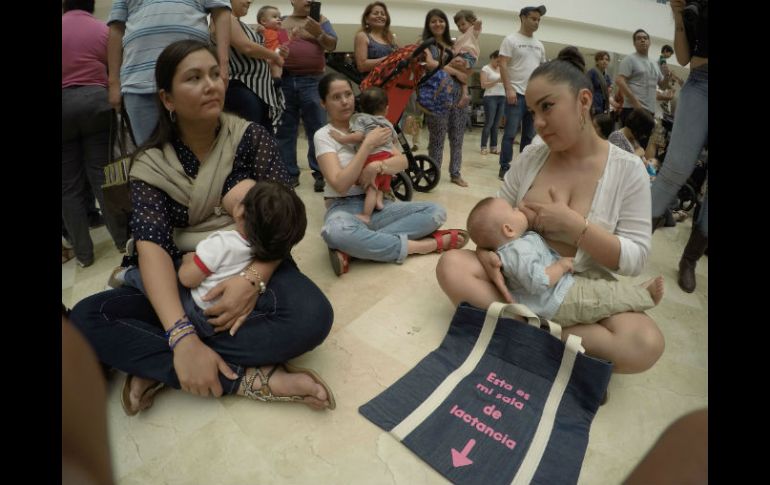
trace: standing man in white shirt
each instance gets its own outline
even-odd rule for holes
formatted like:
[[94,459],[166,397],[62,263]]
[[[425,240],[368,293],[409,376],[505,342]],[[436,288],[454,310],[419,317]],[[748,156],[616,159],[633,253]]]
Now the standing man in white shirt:
[[533,34],[538,28],[541,17],[546,14],[546,7],[542,5],[538,7],[526,7],[520,10],[521,29],[517,33],[509,34],[501,44],[499,51],[499,63],[502,82],[505,90],[506,102],[505,111],[506,121],[499,159],[500,166],[499,177],[501,181],[510,167],[513,156],[513,143],[521,123],[522,133],[520,144],[520,152],[530,143],[535,135],[533,120],[527,109],[524,95],[530,75],[541,64],[546,62],[545,51],[542,42],[533,38]]

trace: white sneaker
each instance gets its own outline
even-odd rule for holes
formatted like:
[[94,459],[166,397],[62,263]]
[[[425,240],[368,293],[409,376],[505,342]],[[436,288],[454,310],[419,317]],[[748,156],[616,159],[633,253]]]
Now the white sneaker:
[[136,254],[135,251],[135,242],[133,238],[130,238],[126,243],[125,250],[125,254],[128,256],[132,256]]

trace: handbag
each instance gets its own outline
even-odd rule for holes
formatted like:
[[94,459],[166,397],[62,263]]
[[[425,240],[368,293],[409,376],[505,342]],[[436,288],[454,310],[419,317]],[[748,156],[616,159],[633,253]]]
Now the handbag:
[[104,167],[104,183],[102,187],[105,206],[105,210],[112,212],[117,217],[128,218],[131,211],[131,204],[129,190],[129,174],[133,157],[129,153],[129,147],[134,145],[130,137],[130,128],[127,115],[123,109],[120,114],[113,112],[110,126],[109,159],[113,161]]
[[[577,482],[588,442],[590,426],[606,390],[611,375],[612,363],[584,355],[580,337],[571,334],[565,343],[561,341],[561,327],[551,322],[543,322],[525,306],[493,303],[487,311],[462,303],[457,309],[442,344],[389,388],[358,409],[361,414],[395,438],[453,483],[514,484],[560,484]],[[528,322],[520,321],[521,314]]]
[[418,88],[417,97],[417,101],[418,107],[428,114],[436,116],[442,116],[448,113],[452,106],[456,104],[458,96],[459,90],[455,88],[455,83],[451,76],[445,70],[439,70]]

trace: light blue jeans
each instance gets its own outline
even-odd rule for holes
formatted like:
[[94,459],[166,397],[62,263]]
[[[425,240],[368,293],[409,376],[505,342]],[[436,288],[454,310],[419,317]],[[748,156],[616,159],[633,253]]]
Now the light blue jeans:
[[534,122],[532,116],[527,110],[526,101],[524,95],[517,93],[517,105],[511,105],[506,103],[504,107],[504,113],[506,117],[503,139],[501,144],[499,161],[501,167],[506,171],[510,168],[510,164],[513,157],[513,144],[520,125],[522,129],[522,133],[520,143],[520,152],[531,143],[535,135]]
[[483,97],[483,103],[485,115],[485,122],[481,139],[481,149],[487,148],[487,141],[490,142],[489,147],[494,150],[497,146],[499,126],[506,104],[506,100],[505,96],[490,95]]
[[393,202],[385,199],[383,209],[372,214],[369,227],[354,215],[363,213],[364,195],[334,199],[327,211],[321,234],[328,247],[340,250],[355,258],[375,261],[402,263],[407,256],[407,240],[416,240],[426,237],[440,227],[446,220],[446,210],[439,205],[431,202]]
[[146,142],[150,137],[158,124],[159,116],[156,93],[149,94],[127,93],[122,93],[124,103],[128,116],[136,145],[140,146]]
[[[675,199],[679,190],[686,182],[692,173],[702,149],[708,139],[708,71],[692,70],[680,93],[671,138],[665,159],[651,189],[652,201],[652,217],[660,217]],[[708,194],[706,192],[698,217],[693,223],[707,238],[708,234]]]

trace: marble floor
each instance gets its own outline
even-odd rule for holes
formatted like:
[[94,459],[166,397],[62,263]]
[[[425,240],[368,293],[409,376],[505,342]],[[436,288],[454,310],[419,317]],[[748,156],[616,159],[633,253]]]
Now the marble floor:
[[[331,334],[319,348],[295,360],[298,364],[316,369],[332,387],[337,400],[337,410],[318,413],[299,405],[265,404],[235,397],[199,398],[173,389],[159,393],[152,408],[133,417],[124,416],[119,399],[123,376],[118,374],[109,382],[108,420],[115,478],[117,484],[439,484],[448,482],[394,439],[357,413],[358,407],[380,393],[441,343],[454,310],[436,283],[434,271],[439,255],[412,256],[402,265],[354,261],[349,273],[338,279],[333,273],[320,233],[324,210],[320,194],[313,193],[311,173],[304,166],[298,191],[308,207],[308,233],[293,253],[301,269],[317,283],[334,305],[335,319]],[[676,285],[677,263],[691,228],[689,219],[673,228],[664,228],[654,234],[652,255],[645,271],[634,282],[662,273],[666,280],[666,294],[661,304],[648,313],[659,323],[666,340],[665,352],[653,369],[638,375],[614,375],[609,384],[609,402],[600,408],[594,420],[579,484],[616,484],[624,478],[671,422],[691,410],[708,406],[708,257],[702,258],[697,267],[697,291],[687,295]],[[449,183],[448,173],[430,194],[417,193],[414,199],[436,201],[448,209],[447,227],[463,227],[469,210],[480,198],[494,194],[499,186],[497,156],[479,154],[479,127],[465,137],[463,176],[471,186],[465,189]],[[110,271],[121,261],[103,226],[93,231],[97,261],[89,268],[78,268],[74,260],[62,265],[62,301],[69,306],[104,288]],[[299,140],[299,153],[305,153],[307,142]],[[427,140],[427,133],[423,133],[423,150]]]

